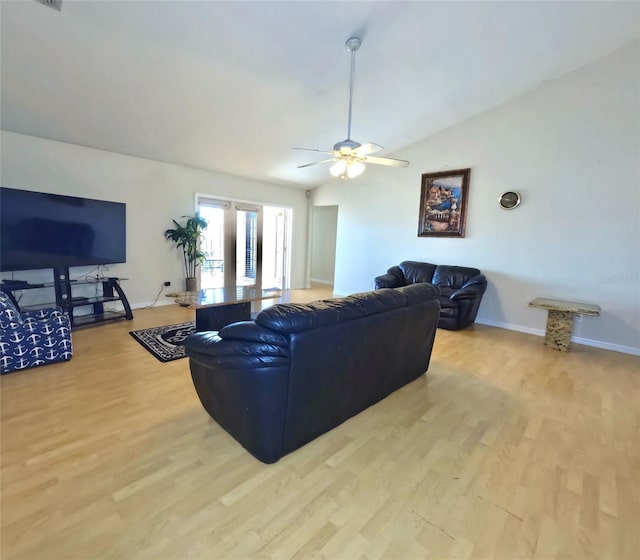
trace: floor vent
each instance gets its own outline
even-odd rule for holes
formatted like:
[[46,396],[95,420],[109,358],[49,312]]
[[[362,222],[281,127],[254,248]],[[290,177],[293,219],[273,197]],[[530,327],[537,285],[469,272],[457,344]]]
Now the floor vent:
[[35,1],[44,5],[55,9],[61,12],[61,8],[62,0],[37,0]]

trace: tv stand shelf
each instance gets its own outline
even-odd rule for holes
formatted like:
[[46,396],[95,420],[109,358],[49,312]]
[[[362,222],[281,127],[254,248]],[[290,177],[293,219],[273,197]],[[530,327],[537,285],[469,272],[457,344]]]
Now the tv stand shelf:
[[[54,281],[34,284],[24,283],[2,283],[1,288],[8,295],[19,310],[34,310],[56,306],[60,307],[67,312],[71,320],[72,327],[98,323],[123,318],[129,320],[133,319],[132,311],[127,298],[119,283],[127,279],[114,277],[94,277],[69,280],[69,272],[67,267],[63,269],[54,269]],[[16,298],[14,292],[44,288],[54,288],[55,294],[55,302],[31,304],[20,307]],[[100,285],[102,294],[93,296],[72,296],[72,287],[92,284]],[[104,303],[121,302],[123,311],[104,310]],[[90,314],[74,315],[75,308],[91,307]]]
[[74,317],[74,326],[83,326],[102,322],[124,318],[131,319],[124,312],[112,311],[105,311],[102,313],[94,313],[87,315],[82,315]]

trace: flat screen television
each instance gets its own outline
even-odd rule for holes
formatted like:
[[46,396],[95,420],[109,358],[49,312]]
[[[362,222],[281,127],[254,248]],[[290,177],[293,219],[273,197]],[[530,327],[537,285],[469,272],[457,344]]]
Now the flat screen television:
[[122,263],[126,262],[126,204],[120,203],[0,187],[0,271],[27,270]]

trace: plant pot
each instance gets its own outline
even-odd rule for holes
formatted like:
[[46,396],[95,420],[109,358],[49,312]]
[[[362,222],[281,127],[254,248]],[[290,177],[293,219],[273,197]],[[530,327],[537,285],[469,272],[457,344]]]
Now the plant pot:
[[197,292],[198,290],[198,279],[195,277],[187,277],[185,281],[186,283],[186,291],[189,292]]

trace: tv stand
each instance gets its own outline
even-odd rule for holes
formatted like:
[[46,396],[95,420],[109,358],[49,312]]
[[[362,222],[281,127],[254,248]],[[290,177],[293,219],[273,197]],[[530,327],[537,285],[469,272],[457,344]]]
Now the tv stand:
[[[54,268],[54,281],[36,284],[20,283],[20,285],[3,283],[2,288],[9,296],[20,311],[20,307],[13,292],[41,288],[54,288],[55,294],[55,302],[21,306],[25,310],[56,306],[60,307],[69,315],[72,327],[87,325],[123,318],[129,320],[133,319],[133,314],[127,298],[120,284],[123,278],[109,277],[70,279],[69,274],[69,268]],[[72,289],[77,285],[100,284],[102,293],[94,296],[73,296]],[[120,311],[106,311],[103,304],[120,301],[124,309]],[[82,315],[74,315],[74,310],[79,307],[86,307],[91,306],[91,313]]]

